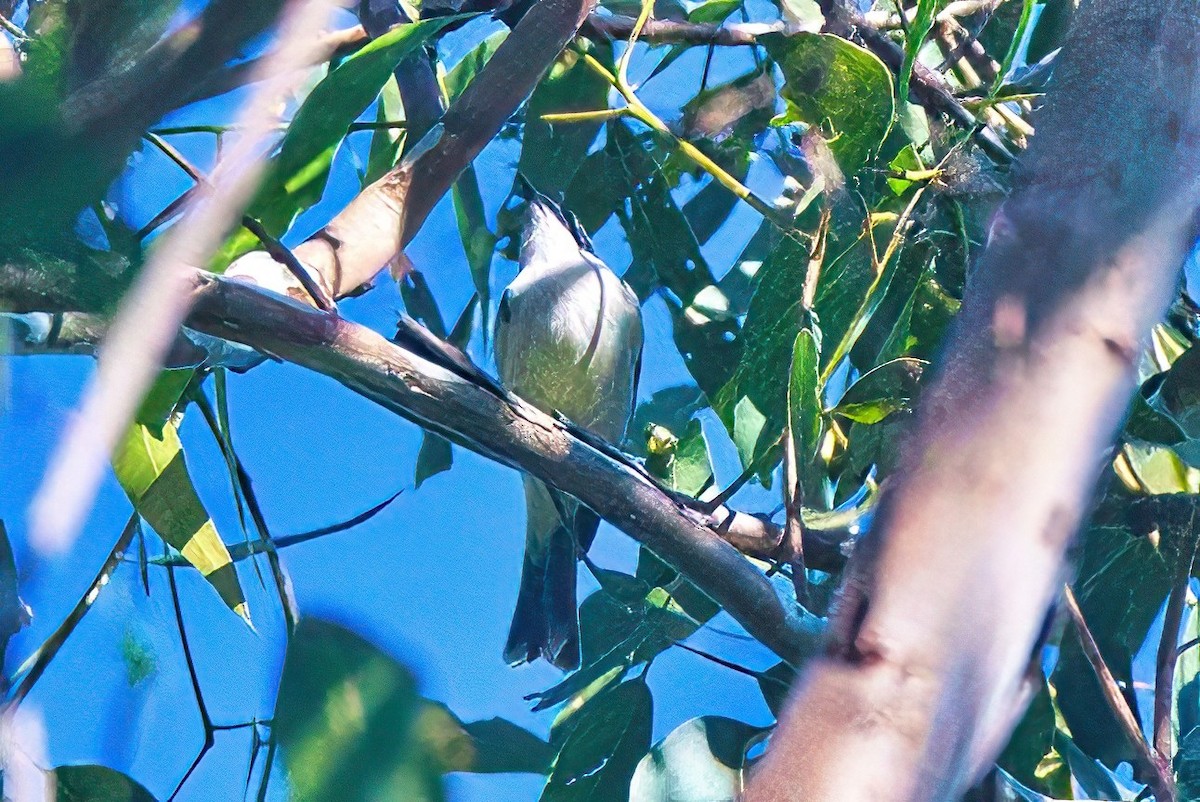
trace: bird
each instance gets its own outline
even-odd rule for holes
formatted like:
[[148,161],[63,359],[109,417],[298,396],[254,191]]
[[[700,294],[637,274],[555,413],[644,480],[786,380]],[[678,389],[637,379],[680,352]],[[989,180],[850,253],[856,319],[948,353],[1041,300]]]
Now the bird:
[[[638,295],[595,254],[589,238],[576,219],[557,204],[525,183],[529,200],[519,248],[519,272],[500,297],[493,346],[499,377],[506,388],[545,412],[560,415],[594,435],[619,446],[634,409],[643,340],[643,329]],[[579,618],[576,603],[576,564],[578,556],[586,553],[595,536],[600,518],[586,506],[528,474],[523,477],[527,514],[525,552],[518,597],[503,657],[512,666],[542,658],[565,671],[579,668],[581,658]]]

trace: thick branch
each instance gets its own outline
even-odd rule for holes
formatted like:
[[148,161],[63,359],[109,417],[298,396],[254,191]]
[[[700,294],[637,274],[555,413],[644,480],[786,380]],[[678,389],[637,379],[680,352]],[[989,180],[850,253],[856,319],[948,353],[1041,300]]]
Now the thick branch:
[[1019,693],[1046,614],[1067,573],[1063,554],[1076,533],[1106,450],[1111,445],[1134,387],[1136,357],[1152,325],[1168,308],[1185,254],[1195,238],[1195,213],[1200,195],[1200,7],[1190,1],[1094,0],[1081,8],[1063,53],[1030,149],[1022,159],[1014,193],[992,224],[990,240],[955,328],[941,373],[921,398],[918,425],[879,509],[874,531],[851,561],[829,653],[804,675],[747,795],[752,802],[825,799],[956,800],[991,762],[1020,714]]
[[[502,395],[364,327],[244,283],[193,270],[191,277],[193,308],[187,326],[217,337],[250,345],[272,355],[320,372],[400,415],[506,465],[523,470],[571,494],[684,573],[758,639],[782,657],[796,663],[814,651],[822,632],[818,622],[783,604],[766,578],[722,538],[751,547],[766,557],[777,549],[781,537],[778,527],[755,516],[720,509],[710,517],[661,489],[627,460],[577,434],[571,427],[512,396]],[[17,280],[23,271],[11,264],[0,270],[0,298],[17,313],[47,308],[37,281]],[[805,546],[813,566],[835,568],[845,559],[828,531]],[[53,287],[55,299],[70,292],[70,283]]]

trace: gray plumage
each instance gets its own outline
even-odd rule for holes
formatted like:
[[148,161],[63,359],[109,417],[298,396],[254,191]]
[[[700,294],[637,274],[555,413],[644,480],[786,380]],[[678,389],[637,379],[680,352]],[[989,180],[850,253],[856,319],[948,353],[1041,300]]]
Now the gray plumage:
[[[530,202],[520,250],[520,272],[502,296],[493,346],[501,379],[510,390],[547,412],[557,412],[606,441],[620,445],[633,409],[643,333],[638,299],[631,289],[580,242],[559,209],[539,195]],[[579,630],[575,591],[577,549],[588,550],[599,519],[575,500],[546,487],[540,480],[524,477],[527,513],[526,552],[520,592],[504,656],[512,665],[542,657],[562,668],[576,668],[580,662]]]

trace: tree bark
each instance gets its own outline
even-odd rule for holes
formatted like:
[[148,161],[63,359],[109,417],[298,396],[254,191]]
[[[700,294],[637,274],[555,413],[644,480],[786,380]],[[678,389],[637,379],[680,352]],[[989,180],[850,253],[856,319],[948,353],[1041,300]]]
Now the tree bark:
[[1039,632],[1067,572],[1064,558],[1134,387],[1134,365],[1144,339],[1175,293],[1182,260],[1196,236],[1197,178],[1200,174],[1200,84],[1197,69],[1200,5],[1181,1],[1095,0],[1081,8],[1057,69],[1046,107],[1036,118],[1039,133],[1019,166],[1013,194],[993,222],[990,238],[938,376],[921,400],[918,427],[883,498],[873,533],[851,559],[828,653],[806,671],[745,797],[752,802],[831,799],[956,800],[994,759],[1022,712],[1025,680],[1037,667]]

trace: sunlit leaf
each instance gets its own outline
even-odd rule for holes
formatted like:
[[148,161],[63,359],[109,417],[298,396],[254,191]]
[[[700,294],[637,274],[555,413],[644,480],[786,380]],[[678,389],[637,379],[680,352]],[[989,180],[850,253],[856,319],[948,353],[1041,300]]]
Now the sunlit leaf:
[[211,518],[197,494],[188,469],[176,422],[166,416],[178,401],[183,389],[191,378],[191,371],[167,371],[156,383],[138,415],[114,451],[112,463],[118,481],[141,517],[169,544],[194,566],[217,591],[228,607],[249,623],[250,616],[234,563]]
[[921,375],[927,364],[925,361],[912,358],[900,358],[885,363],[865,373],[847,390],[833,410],[835,414],[856,422],[866,424],[878,423],[895,412],[909,407],[916,396]]
[[871,52],[833,35],[802,33],[792,35],[774,34],[760,38],[783,71],[785,81],[782,93],[800,119],[820,128],[843,172],[848,176],[860,171],[878,150],[891,126],[894,109],[892,72]]
[[[375,39],[342,62],[314,87],[291,121],[278,153],[271,161],[256,196],[246,213],[261,222],[269,233],[278,236],[285,232],[296,215],[319,200],[324,190],[334,155],[350,126],[370,104],[388,81],[397,65],[458,17],[446,17],[399,26]],[[230,260],[254,247],[257,241],[249,232],[242,230],[226,243],[217,264]]]

